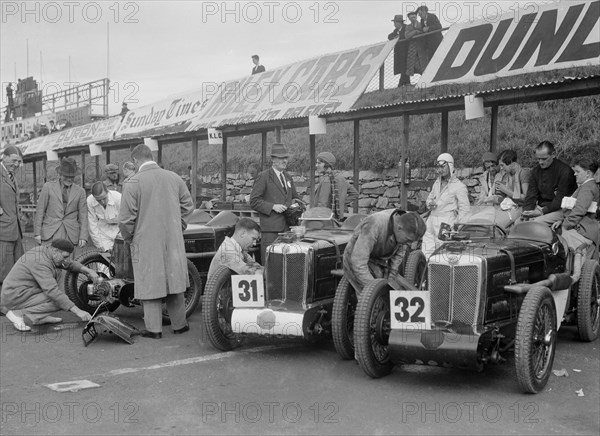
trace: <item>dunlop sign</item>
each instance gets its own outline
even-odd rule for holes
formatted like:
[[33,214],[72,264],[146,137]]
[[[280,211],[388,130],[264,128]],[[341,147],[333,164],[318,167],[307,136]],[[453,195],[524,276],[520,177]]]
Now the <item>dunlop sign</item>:
[[521,10],[522,14],[516,17],[513,12],[503,15],[494,23],[481,20],[451,27],[447,33],[421,78],[419,83],[431,86],[452,83],[462,83],[486,81],[499,77],[588,65],[600,65],[600,33],[599,29],[600,9],[600,1],[572,1],[541,5],[536,12],[528,13],[527,9]]

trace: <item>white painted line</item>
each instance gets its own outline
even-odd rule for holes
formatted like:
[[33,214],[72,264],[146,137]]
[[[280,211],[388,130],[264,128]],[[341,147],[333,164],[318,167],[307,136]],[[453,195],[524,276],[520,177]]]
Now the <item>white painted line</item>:
[[88,380],[77,380],[73,381],[63,382],[45,385],[50,389],[59,392],[76,392],[83,389],[97,388],[101,386],[95,383]]

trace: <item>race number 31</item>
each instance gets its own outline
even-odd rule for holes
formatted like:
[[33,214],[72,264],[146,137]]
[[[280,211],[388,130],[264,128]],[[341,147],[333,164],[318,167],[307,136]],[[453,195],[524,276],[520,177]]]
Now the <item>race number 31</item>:
[[390,291],[391,325],[392,329],[398,329],[405,328],[425,330],[430,329],[431,321],[430,292],[426,291],[398,291],[394,290]]
[[242,307],[264,307],[264,290],[263,275],[232,275],[232,290],[233,306],[237,308]]

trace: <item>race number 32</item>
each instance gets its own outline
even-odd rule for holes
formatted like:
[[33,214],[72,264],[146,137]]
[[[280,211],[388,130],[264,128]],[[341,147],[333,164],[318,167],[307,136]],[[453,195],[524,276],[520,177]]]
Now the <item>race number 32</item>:
[[406,328],[423,330],[430,329],[431,319],[430,295],[428,291],[400,291],[392,290],[390,294],[391,320],[391,327],[394,329]]
[[232,283],[232,289],[233,307],[264,307],[264,290],[263,275],[234,275],[231,277]]

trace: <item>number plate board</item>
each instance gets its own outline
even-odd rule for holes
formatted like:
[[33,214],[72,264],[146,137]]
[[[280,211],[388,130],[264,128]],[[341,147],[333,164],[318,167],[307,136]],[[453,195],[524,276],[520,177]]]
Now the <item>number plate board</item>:
[[400,329],[416,331],[419,330],[431,330],[431,316],[430,295],[429,291],[412,291],[390,290],[391,326],[392,329]]
[[232,283],[232,293],[233,305],[235,308],[250,307],[264,307],[265,305],[263,275],[232,275],[231,279]]

